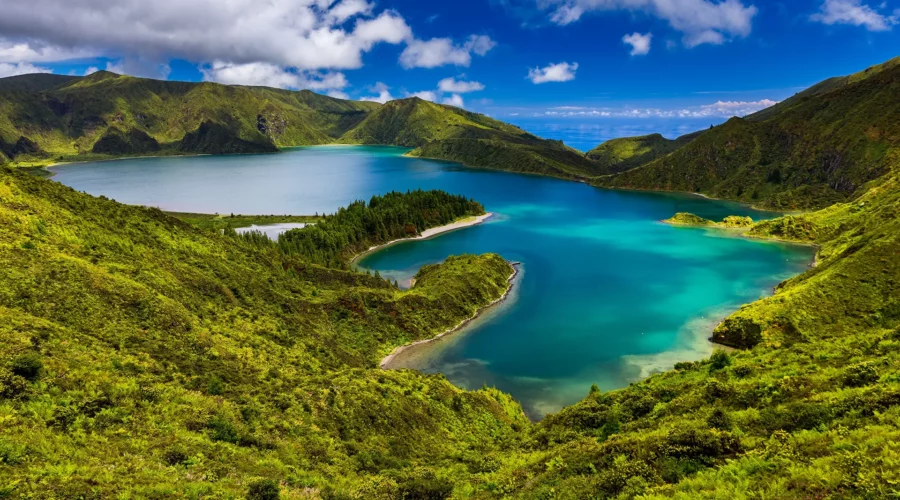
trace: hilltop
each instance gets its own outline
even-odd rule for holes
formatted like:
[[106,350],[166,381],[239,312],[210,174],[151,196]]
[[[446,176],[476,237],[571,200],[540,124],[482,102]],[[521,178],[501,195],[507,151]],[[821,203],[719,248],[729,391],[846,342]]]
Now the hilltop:
[[595,161],[612,173],[619,173],[650,162],[673,151],[691,139],[682,138],[675,140],[666,139],[660,133],[643,136],[620,138],[609,140],[585,154],[588,159]]

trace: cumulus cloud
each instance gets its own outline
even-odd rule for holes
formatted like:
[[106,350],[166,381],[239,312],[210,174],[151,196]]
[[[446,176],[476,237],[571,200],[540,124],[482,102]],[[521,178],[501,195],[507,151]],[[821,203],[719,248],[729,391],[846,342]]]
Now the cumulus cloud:
[[439,82],[438,89],[443,92],[460,94],[484,90],[485,86],[479,82],[475,81],[462,81],[451,78],[445,78]]
[[552,108],[535,116],[570,117],[603,117],[626,118],[705,118],[710,117],[729,118],[735,116],[745,116],[775,105],[777,101],[764,99],[757,101],[721,101],[711,104],[688,108],[674,109],[647,108],[615,109],[594,108],[577,106],[561,106]]
[[21,62],[29,62],[33,63],[46,62],[51,62],[81,58],[91,57],[95,55],[92,51],[80,49],[68,49],[57,46],[49,46],[39,41],[19,42],[13,42],[6,39],[0,38],[0,62],[16,63]]
[[642,34],[636,32],[629,35],[625,35],[622,40],[626,44],[631,46],[630,55],[634,56],[641,55],[645,55],[650,52],[652,36],[652,33]]
[[549,10],[551,21],[561,25],[569,24],[579,20],[586,13],[597,11],[627,10],[645,12],[668,22],[671,27],[683,33],[683,41],[689,48],[706,43],[717,44],[723,43],[730,37],[745,37],[752,31],[752,21],[759,9],[752,5],[744,5],[742,0],[726,0],[722,1],[702,0],[537,0],[538,6]]
[[448,105],[457,107],[462,108],[464,107],[464,101],[462,97],[458,94],[455,94],[443,99],[442,103]]
[[379,82],[369,89],[370,91],[375,93],[378,95],[372,96],[364,97],[359,100],[363,101],[367,101],[376,102],[383,104],[394,99],[394,98],[389,91],[391,89],[383,83]]
[[362,55],[379,43],[398,44],[412,39],[412,31],[399,13],[389,10],[374,15],[374,4],[359,0],[307,0],[258,2],[251,0],[118,0],[114,8],[105,0],[31,0],[27,2],[5,2],[0,20],[0,31],[5,38],[0,48],[0,57],[9,58],[8,52],[15,51],[20,61],[61,60],[72,54],[88,54],[121,57],[137,54],[160,61],[176,58],[202,62],[221,61],[237,64],[260,62],[302,69],[333,69],[356,68],[362,66]]
[[258,63],[235,64],[218,61],[200,69],[204,80],[227,84],[262,86],[291,89],[306,89],[318,91],[338,91],[348,86],[348,81],[343,73],[330,71],[298,71],[267,63]]
[[819,12],[811,16],[812,21],[820,22],[827,25],[842,24],[865,27],[868,31],[885,31],[889,30],[898,23],[897,12],[893,15],[885,15],[858,0],[824,0]]
[[528,78],[535,84],[541,84],[549,82],[564,82],[573,80],[578,67],[578,63],[574,63],[560,62],[562,63],[552,64],[542,68],[534,68],[529,70]]
[[463,44],[455,44],[451,38],[435,38],[427,41],[415,40],[410,41],[400,57],[400,64],[407,69],[414,68],[432,68],[447,65],[452,65],[468,67],[471,63],[472,55],[484,56],[497,45],[490,37],[482,35],[472,35]]
[[41,73],[52,73],[52,70],[47,68],[36,66],[26,62],[13,64],[9,63],[0,63],[0,78],[15,76],[26,74]]

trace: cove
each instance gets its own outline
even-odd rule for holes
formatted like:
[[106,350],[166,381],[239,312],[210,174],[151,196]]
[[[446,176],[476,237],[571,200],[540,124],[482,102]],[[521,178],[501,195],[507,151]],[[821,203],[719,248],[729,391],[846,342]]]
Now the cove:
[[431,239],[399,243],[365,256],[356,263],[397,281],[407,280],[424,264],[439,262],[451,254],[495,252],[523,264],[510,298],[452,336],[404,352],[390,365],[446,375],[455,385],[472,389],[493,385],[515,396],[534,419],[584,398],[593,383],[606,390],[619,388],[682,361],[701,359],[713,352],[707,338],[717,322],[741,305],[770,294],[775,284],[806,269],[814,256],[812,248],[737,238],[719,230],[673,227],[657,222],[682,211],[717,220],[727,215],[748,215],[756,219],[777,216],[741,205],[686,195],[601,190],[579,183],[539,177],[473,169],[442,162],[404,157],[405,149],[385,147],[316,147],[294,149],[271,155],[177,158],[150,158],[54,167],[55,180],[91,194],[103,195],[125,203],[149,205],[181,212],[256,214],[309,214],[331,212],[353,201],[394,190],[439,189],[475,198],[497,215],[482,225],[447,233]]

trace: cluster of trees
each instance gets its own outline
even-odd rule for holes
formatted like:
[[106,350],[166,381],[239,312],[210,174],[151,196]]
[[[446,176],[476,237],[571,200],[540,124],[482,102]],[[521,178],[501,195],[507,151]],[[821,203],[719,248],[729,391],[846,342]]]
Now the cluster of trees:
[[[481,215],[485,213],[481,204],[463,196],[454,195],[438,190],[429,191],[417,190],[404,193],[392,192],[385,195],[372,197],[369,202],[357,201],[312,226],[286,232],[278,241],[279,248],[286,254],[300,256],[309,262],[335,268],[347,268],[353,256],[371,247],[399,239],[417,236],[427,229],[444,225],[464,217]],[[249,235],[247,239],[259,241],[259,235]]]

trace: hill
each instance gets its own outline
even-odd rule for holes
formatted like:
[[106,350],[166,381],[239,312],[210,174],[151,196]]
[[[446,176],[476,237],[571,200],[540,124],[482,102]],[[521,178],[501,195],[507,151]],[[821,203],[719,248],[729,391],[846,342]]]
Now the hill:
[[[373,499],[454,498],[888,498],[895,495],[900,474],[900,182],[900,149],[884,138],[886,146],[872,155],[884,169],[879,176],[856,188],[853,199],[813,212],[752,224],[748,236],[817,244],[819,265],[779,285],[774,295],[743,307],[714,330],[715,339],[739,350],[684,364],[618,391],[605,393],[593,388],[583,401],[537,423],[527,422],[517,404],[498,390],[461,391],[439,376],[377,369],[377,361],[395,346],[432,336],[455,325],[506,291],[511,266],[496,255],[450,257],[444,264],[423,268],[412,290],[404,292],[376,276],[337,269],[355,246],[389,238],[409,224],[408,234],[482,209],[476,203],[442,193],[395,194],[355,205],[283,243],[190,225],[154,209],[126,206],[11,169],[0,168],[0,484],[1,496],[31,498],[171,497]],[[798,103],[815,131],[835,112],[869,110],[861,101],[886,99],[870,82],[893,89],[889,70]],[[700,144],[706,152],[730,150],[714,129],[648,167]],[[895,116],[887,106],[883,114],[869,113],[870,127],[849,114],[847,123],[877,133]],[[787,147],[760,135],[760,152]],[[874,133],[846,146],[871,145],[884,136]],[[775,123],[787,127],[792,111],[784,111]],[[675,221],[697,223],[699,219],[680,213]],[[740,128],[755,120],[740,120],[728,126]]]
[[[331,143],[361,121],[377,104],[334,99],[307,91],[294,92],[262,87],[227,86],[213,83],[170,82],[136,78],[101,71],[82,78],[52,79],[62,83],[55,86],[25,85],[19,80],[0,79],[0,144],[13,145],[23,137],[37,146],[37,151],[11,153],[18,162],[45,162],[57,159],[89,159],[94,155],[119,156],[141,154],[239,153],[276,151],[278,147]],[[119,138],[143,136],[151,139],[125,145]]]
[[540,139],[514,126],[474,113],[413,98],[382,104],[336,99],[306,91],[295,92],[262,87],[228,86],[208,82],[198,83],[160,81],[129,77],[101,71],[84,78],[31,75],[27,78],[0,79],[0,163],[37,165],[60,161],[98,159],[140,155],[257,153],[272,152],[284,147],[333,143],[397,145],[415,148],[411,155],[455,161],[473,166],[574,178],[613,173],[559,142]]
[[596,162],[613,173],[619,173],[640,166],[667,154],[673,151],[684,143],[680,140],[668,140],[658,133],[644,136],[620,138],[609,140],[585,154],[587,158]]
[[[383,470],[403,474],[390,480],[410,489],[430,477],[418,466],[439,464],[452,456],[476,464],[480,457],[506,448],[515,428],[527,424],[520,407],[498,391],[463,392],[442,378],[377,370],[377,362],[396,346],[450,329],[505,292],[512,267],[496,255],[457,257],[422,271],[414,288],[405,293],[378,277],[310,265],[302,253],[284,254],[275,243],[256,237],[196,229],[155,209],[126,206],[78,193],[53,182],[0,168],[0,410],[6,415],[0,435],[0,489],[4,496],[55,498],[106,498],[129,492],[134,496],[159,498],[197,493],[216,498],[242,496],[259,477],[289,482],[292,490],[356,487]],[[391,202],[394,209],[408,202],[398,194]]]
[[640,189],[653,189],[697,192],[716,197],[732,199],[776,209],[801,209],[820,208],[858,196],[865,184],[888,172],[887,153],[900,143],[900,65],[897,59],[855,75],[825,82],[787,101],[774,109],[746,118],[733,118],[724,124],[697,135],[694,140],[667,155],[623,173],[595,180],[600,186]]
[[369,116],[341,139],[345,142],[363,144],[391,144],[416,148],[410,154],[414,156],[434,158],[453,161],[472,166],[527,173],[535,173],[567,178],[580,178],[609,172],[559,141],[544,140],[511,125],[454,107],[432,103],[418,98],[411,98],[389,102]]
[[[537,423],[528,423],[512,399],[495,390],[460,391],[440,376],[378,370],[375,363],[392,346],[430,336],[453,325],[504,291],[510,266],[497,256],[462,256],[422,270],[413,289],[404,293],[377,277],[309,264],[306,255],[318,260],[318,245],[290,245],[292,253],[259,237],[197,229],[153,209],[124,206],[11,170],[0,170],[0,411],[6,417],[0,435],[0,468],[5,496],[71,498],[122,495],[156,498],[197,495],[260,498],[259,491],[287,498],[606,498],[642,496],[653,499],[734,496],[781,498],[888,496],[895,484],[900,413],[900,155],[892,152],[893,172],[870,184],[858,200],[809,214],[755,224],[752,235],[820,244],[819,266],[780,285],[774,296],[744,307],[715,330],[716,339],[746,350],[729,354],[719,351],[708,361],[676,364],[676,369],[607,394],[593,389],[585,400]],[[359,205],[332,226],[344,233],[345,221],[367,220]]]
[[73,81],[78,79],[78,77],[41,73],[32,74],[18,75],[10,77],[0,78],[0,92],[6,91],[33,92],[39,92],[49,90],[53,88]]

